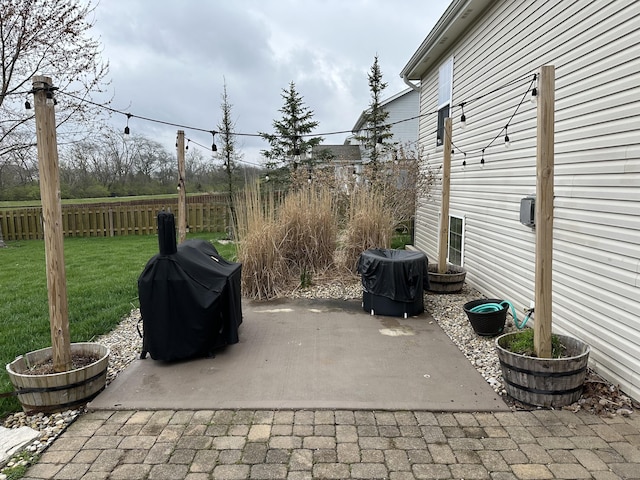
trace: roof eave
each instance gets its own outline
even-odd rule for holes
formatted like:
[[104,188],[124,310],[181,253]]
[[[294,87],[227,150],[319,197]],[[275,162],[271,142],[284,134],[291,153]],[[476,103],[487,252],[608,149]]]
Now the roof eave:
[[425,72],[444,55],[459,38],[495,0],[453,0],[426,38],[401,71],[400,76],[407,80],[415,81],[420,80]]

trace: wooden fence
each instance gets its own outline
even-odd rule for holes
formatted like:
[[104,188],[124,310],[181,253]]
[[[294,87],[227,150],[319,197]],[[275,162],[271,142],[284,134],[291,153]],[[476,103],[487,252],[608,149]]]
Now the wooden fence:
[[[177,216],[177,200],[166,199],[115,203],[62,205],[63,232],[65,237],[96,237],[157,234],[157,213],[162,210],[174,212]],[[213,194],[187,198],[187,225],[190,232],[225,232],[229,224],[228,206],[226,196]],[[42,211],[41,207],[28,207],[26,208],[0,209],[0,227],[4,240],[43,239]]]

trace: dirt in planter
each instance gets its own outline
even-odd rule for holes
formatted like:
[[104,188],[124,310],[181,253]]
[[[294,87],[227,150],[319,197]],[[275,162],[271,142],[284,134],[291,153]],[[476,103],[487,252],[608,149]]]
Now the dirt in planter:
[[[53,363],[53,359],[51,358],[46,361],[32,366],[23,372],[18,372],[24,375],[45,375],[59,373],[54,371]],[[72,370],[73,370],[85,367],[99,360],[99,356],[84,354],[71,354]]]

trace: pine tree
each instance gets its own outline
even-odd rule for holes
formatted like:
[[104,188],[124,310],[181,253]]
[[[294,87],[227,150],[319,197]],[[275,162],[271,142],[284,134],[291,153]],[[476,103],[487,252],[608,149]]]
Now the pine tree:
[[238,167],[236,163],[242,159],[241,153],[237,151],[236,138],[234,133],[235,123],[232,119],[232,105],[228,99],[226,80],[223,87],[221,107],[222,114],[222,118],[217,127],[221,142],[221,148],[217,153],[217,157],[223,160],[223,169],[226,174],[227,180],[227,188],[231,217],[231,224],[234,225],[236,220],[236,213],[234,199],[235,194],[234,187],[234,175]]
[[314,112],[305,105],[302,97],[296,90],[293,80],[287,89],[283,89],[281,96],[284,101],[284,105],[279,111],[282,115],[282,119],[273,121],[274,134],[260,133],[270,144],[270,149],[262,150],[261,154],[267,159],[266,167],[274,171],[269,176],[280,182],[286,181],[290,173],[297,168],[299,164],[306,164],[308,168],[312,168],[312,158],[310,154],[313,147],[318,145],[322,141],[322,137],[308,137],[318,125],[318,122],[313,120]]
[[382,81],[382,73],[378,61],[378,56],[376,55],[368,76],[368,83],[371,95],[371,101],[368,108],[364,113],[364,124],[363,133],[355,138],[361,142],[366,152],[365,156],[369,158],[373,175],[377,175],[379,162],[393,135],[391,131],[391,126],[386,123],[389,113],[381,106],[382,92],[387,87],[387,83]]

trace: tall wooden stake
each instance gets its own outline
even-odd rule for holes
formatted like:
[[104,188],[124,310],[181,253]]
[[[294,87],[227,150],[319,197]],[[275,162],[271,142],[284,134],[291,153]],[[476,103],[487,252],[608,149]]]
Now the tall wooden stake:
[[551,358],[552,314],[552,266],[553,244],[554,158],[554,114],[555,92],[555,71],[554,66],[542,66],[538,82],[537,128],[537,147],[536,170],[537,174],[535,215],[536,233],[535,296],[534,349],[537,356],[541,358]]
[[443,164],[442,191],[441,201],[439,246],[438,269],[438,274],[445,274],[447,271],[447,263],[446,261],[448,249],[449,225],[450,184],[451,156],[452,119],[446,117],[444,127],[444,136],[443,149],[444,147]]
[[55,117],[53,101],[47,102],[47,95],[53,95],[51,78],[43,76],[35,76],[31,79],[33,85],[39,171],[45,246],[46,269],[48,293],[53,367],[55,372],[62,372],[72,369],[68,315],[68,311],[63,243],[63,231],[60,186]]
[[177,133],[177,147],[178,169],[179,178],[178,183],[178,243],[184,242],[186,238],[187,215],[186,200],[185,175],[185,156],[184,131],[180,130]]

